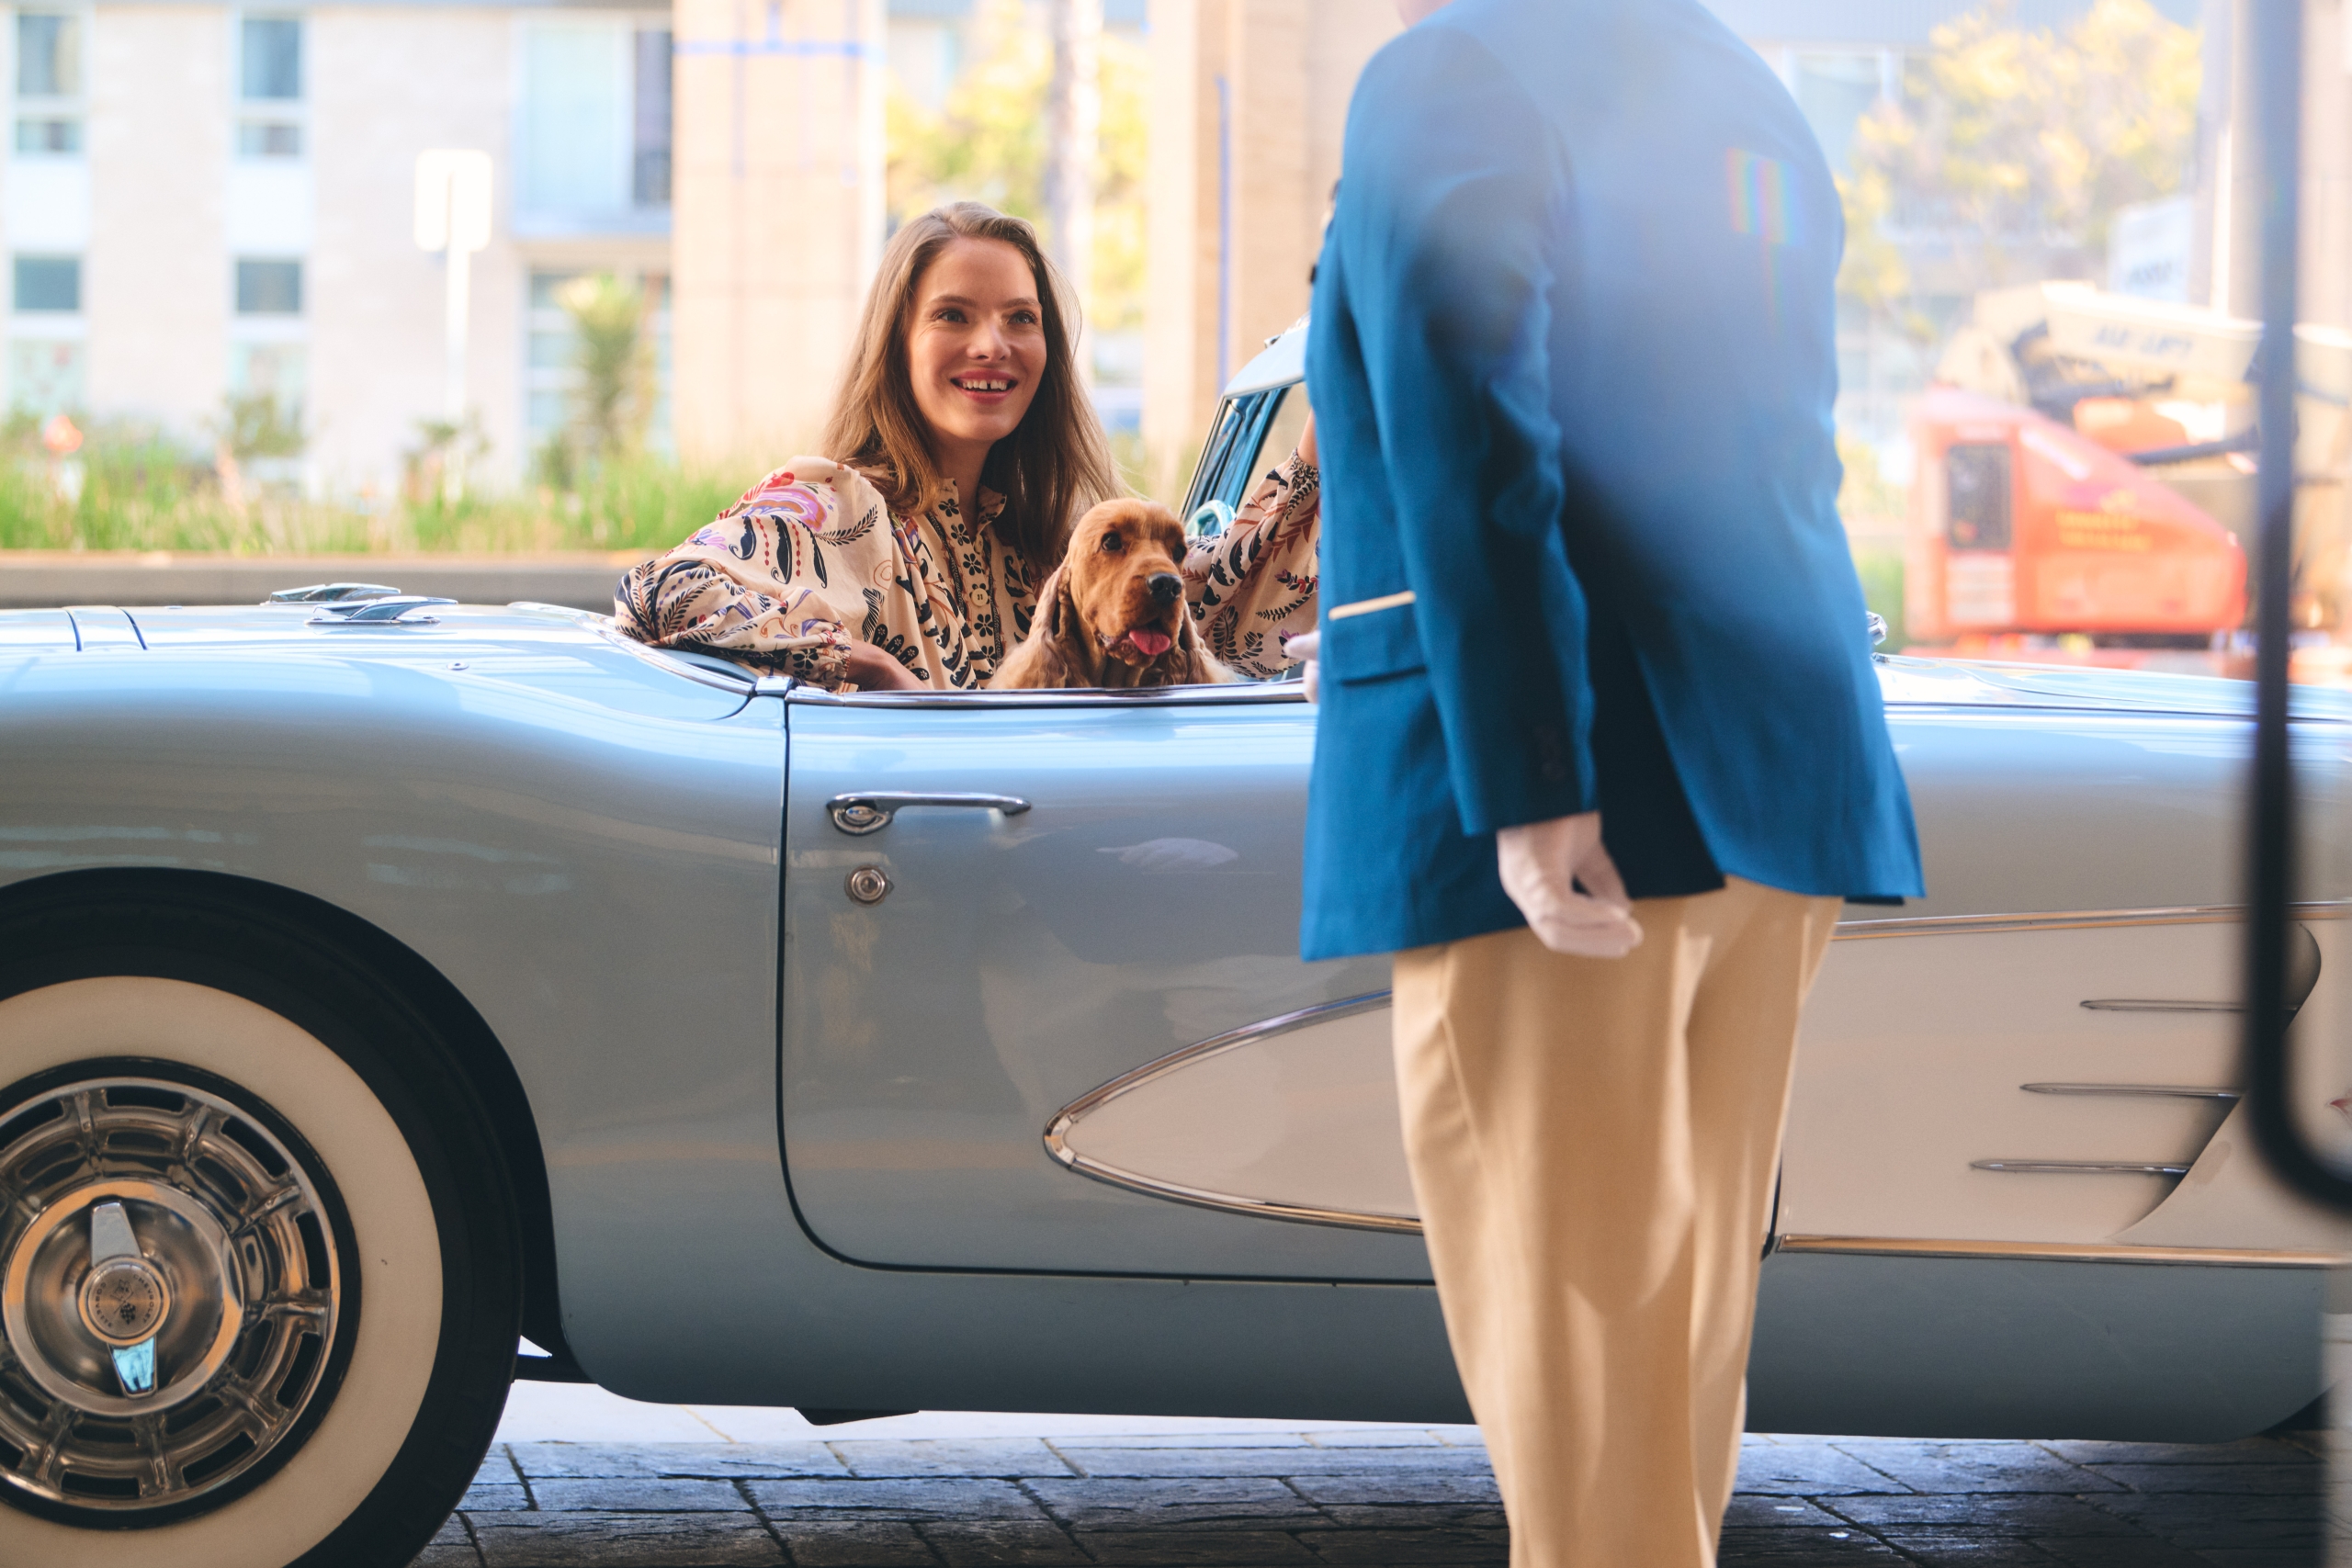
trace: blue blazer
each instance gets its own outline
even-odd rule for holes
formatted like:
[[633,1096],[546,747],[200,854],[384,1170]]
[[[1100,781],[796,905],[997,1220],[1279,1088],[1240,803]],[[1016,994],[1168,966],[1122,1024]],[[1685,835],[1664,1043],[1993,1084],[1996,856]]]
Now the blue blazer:
[[1501,828],[1598,808],[1611,852],[1635,897],[1703,892],[1731,874],[1799,893],[1889,900],[1922,892],[1915,830],[1871,661],[1866,609],[1836,505],[1834,284],[1844,241],[1837,191],[1815,137],[1781,82],[1697,0],[1456,0],[1383,49],[1365,68],[1349,111],[1340,192],[1317,272],[1306,364],[1324,468],[1321,573],[1323,694],[1306,835],[1303,950],[1308,959],[1411,948],[1522,924],[1498,881],[1493,835]]

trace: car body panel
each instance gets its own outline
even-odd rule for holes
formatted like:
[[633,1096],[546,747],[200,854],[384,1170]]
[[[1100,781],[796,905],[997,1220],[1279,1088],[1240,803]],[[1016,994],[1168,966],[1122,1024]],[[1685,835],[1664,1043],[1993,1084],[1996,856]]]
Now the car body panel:
[[[441,607],[431,624],[342,628],[290,606],[125,616],[128,637],[76,637],[80,611],[0,615],[0,887],[101,867],[207,872],[291,888],[348,912],[422,955],[481,1013],[520,1077],[544,1149],[569,1346],[597,1380],[631,1397],[863,1408],[1017,1408],[1451,1421],[1465,1415],[1417,1236],[1250,1215],[1094,1180],[1057,1162],[1046,1137],[1060,1111],[1161,1056],[1386,984],[1376,960],[1305,966],[1295,957],[1296,830],[1314,714],[1289,690],[850,701],[711,672],[635,646],[578,613]],[[1928,854],[1931,898],[1903,909],[1849,907],[1801,1049],[1786,1188],[1757,1338],[1755,1418],[1781,1428],[2188,1438],[2254,1429],[2301,1406],[2318,1387],[2309,1328],[2331,1226],[2284,1199],[2211,1107],[2034,1099],[2025,1076],[2130,1071],[2199,1083],[2230,1068],[2228,1015],[2100,1014],[2080,1000],[2149,993],[2212,1000],[2230,982],[2244,690],[2222,682],[1888,660],[1881,668]],[[2324,955],[2308,1025],[2335,1030],[2344,1012],[2341,704],[2303,697],[2309,928]],[[1029,814],[908,811],[879,835],[842,835],[823,813],[832,795],[888,788],[996,790],[1030,796]],[[1275,1098],[1347,1109],[1357,1142],[1385,1077],[1378,1031],[1360,1024]],[[1981,1155],[2188,1154],[2189,1179],[2019,1177],[1963,1169]],[[1892,1239],[2045,1247],[2034,1256],[1894,1257],[1870,1248]],[[1274,1122],[1247,1071],[1220,1081],[1261,1142],[1293,1136]],[[898,887],[872,910],[844,897],[845,870],[885,860]],[[2083,1196],[2047,1203],[2005,1196],[2070,1179]]]
[[[1267,1225],[1073,1179],[1040,1141],[1057,1111],[1091,1087],[1171,1050],[1256,1020],[1386,987],[1385,961],[1299,962],[1297,859],[1314,716],[1303,704],[863,707],[809,700],[793,703],[782,1071],[785,1141],[796,1198],[814,1235],[847,1258],[889,1264],[1287,1278],[1428,1279],[1418,1242],[1354,1231]],[[1028,811],[910,807],[868,836],[842,833],[825,812],[834,795],[873,791],[977,791],[1028,800]],[[861,864],[879,865],[896,886],[878,905],[859,904],[843,879]]]

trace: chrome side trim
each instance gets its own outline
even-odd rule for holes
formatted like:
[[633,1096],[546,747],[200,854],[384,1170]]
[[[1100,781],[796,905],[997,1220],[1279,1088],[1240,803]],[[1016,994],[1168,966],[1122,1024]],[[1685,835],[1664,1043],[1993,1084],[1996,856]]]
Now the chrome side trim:
[[457,604],[455,599],[424,595],[396,594],[353,599],[345,598],[320,602],[318,610],[304,624],[315,626],[401,625],[405,626],[437,625],[438,617],[421,613],[426,609]]
[[1949,1240],[1793,1235],[1780,1236],[1777,1251],[1843,1255],[2233,1267],[2306,1269],[2335,1268],[2352,1264],[2352,1256],[2334,1252],[2253,1248],[2158,1247],[2127,1245]]
[[2084,1000],[2078,1005],[2085,1010],[2104,1011],[2172,1013],[2237,1013],[2243,1010],[2242,1004],[2229,1002],[2143,998],[2095,998]]
[[786,694],[787,701],[841,706],[892,708],[930,707],[984,709],[1035,707],[1143,706],[1306,703],[1304,686],[1295,680],[1119,690],[910,691],[834,693],[805,683]]
[[[1834,931],[1838,940],[1938,934],[2203,923],[2235,923],[2242,920],[2245,907],[2233,904],[2030,913],[1986,914],[1840,921]],[[2292,918],[2300,920],[2352,919],[2352,899],[2299,903],[2291,908]]]
[[2161,1085],[2043,1082],[2019,1085],[2024,1092],[2055,1095],[2174,1098],[2233,1102],[2243,1098],[2243,1091],[2236,1089]]
[[269,593],[264,604],[315,604],[390,597],[399,595],[401,590],[391,586],[348,581],[339,581],[277,590]]
[[1124,1169],[1081,1154],[1067,1142],[1070,1131],[1086,1115],[1114,1100],[1207,1058],[1311,1025],[1387,1008],[1391,993],[1380,991],[1313,1006],[1238,1028],[1162,1055],[1089,1091],[1056,1113],[1042,1136],[1048,1154],[1068,1168],[1096,1180],[1164,1199],[1226,1213],[1348,1228],[1419,1235],[1422,1227],[1417,1217],[1321,1209],[1198,1189]]
[[2132,1175],[2177,1178],[2186,1175],[2190,1166],[2187,1163],[2085,1161],[2041,1159],[1989,1159],[1972,1161],[1969,1168],[1999,1173]]

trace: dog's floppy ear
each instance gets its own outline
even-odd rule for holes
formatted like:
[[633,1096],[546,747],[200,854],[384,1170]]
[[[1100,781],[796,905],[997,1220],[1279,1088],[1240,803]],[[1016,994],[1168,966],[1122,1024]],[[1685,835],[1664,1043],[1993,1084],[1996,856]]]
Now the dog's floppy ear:
[[1206,654],[1197,626],[1197,622],[1188,604],[1179,622],[1171,683],[1193,684],[1224,682],[1232,680],[1231,672]]
[[1039,604],[1033,625],[1033,636],[1040,626],[1048,637],[1060,635],[1063,607],[1068,600],[1063,586],[1067,563],[1055,567],[1039,591]]
[[1100,683],[1097,649],[1075,600],[1070,582],[1071,574],[1067,561],[1057,569],[1048,584],[1049,604],[1040,609],[1046,630],[1050,684],[1058,687],[1090,687]]

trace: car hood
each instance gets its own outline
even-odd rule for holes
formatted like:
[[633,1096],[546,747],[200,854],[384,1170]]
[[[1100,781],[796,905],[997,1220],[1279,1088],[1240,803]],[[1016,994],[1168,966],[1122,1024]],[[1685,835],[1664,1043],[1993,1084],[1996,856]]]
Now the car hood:
[[[1880,655],[1876,661],[1883,694],[1889,704],[2018,706],[2253,716],[2255,688],[2251,682],[2166,672]],[[2352,721],[2352,694],[2332,687],[2300,685],[2292,689],[2292,712],[2300,718]]]
[[739,711],[752,693],[749,672],[664,654],[617,634],[608,617],[556,606],[422,605],[402,621],[367,625],[344,624],[314,604],[115,608],[105,606],[0,612],[0,660],[14,656],[99,656],[122,660],[118,671],[129,680],[146,660],[253,664],[290,660],[397,668],[422,677],[535,690],[552,697],[626,712],[677,718],[721,718]]

